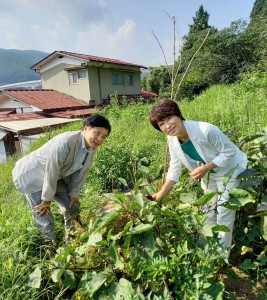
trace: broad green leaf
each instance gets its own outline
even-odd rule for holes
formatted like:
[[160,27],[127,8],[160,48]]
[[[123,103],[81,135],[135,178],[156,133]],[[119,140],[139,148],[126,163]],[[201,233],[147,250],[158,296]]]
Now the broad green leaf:
[[139,171],[145,173],[143,174],[148,174],[149,172],[149,168],[143,165],[138,164],[137,168]]
[[88,291],[90,296],[92,297],[95,293],[97,291],[101,288],[101,287],[107,280],[110,276],[107,272],[101,272],[103,273],[96,274],[89,283],[87,291]]
[[34,288],[40,288],[41,284],[41,279],[42,279],[41,277],[42,273],[41,275],[41,270],[39,266],[36,267],[36,268],[29,276],[27,283],[28,286]]
[[196,202],[197,198],[196,193],[194,192],[190,192],[186,193],[180,193],[180,201],[184,203],[190,203],[188,204],[192,203],[191,204]]
[[51,276],[51,278],[54,282],[58,282],[65,270],[65,266],[64,268],[54,270]]
[[96,291],[105,283],[108,278],[108,274],[105,272],[103,272],[96,275],[95,275],[90,283],[90,287],[89,292],[92,297]]
[[148,185],[150,186],[145,186],[145,189],[148,194],[153,195],[155,192],[156,194],[156,188],[152,185]]
[[75,277],[74,273],[70,270],[66,270],[64,273],[63,279],[63,283],[66,288],[68,288],[73,289],[75,286]]
[[208,193],[207,193],[202,197],[198,200],[197,200],[196,204],[199,205],[205,205],[212,200],[212,199],[216,194],[217,196],[217,192],[210,192]]
[[232,178],[233,174],[234,174],[238,167],[238,166],[239,165],[235,166],[228,171],[224,176],[223,178],[223,182],[224,186],[226,186],[231,178]]
[[116,217],[118,216],[122,209],[118,207],[115,207],[103,213],[103,215],[99,218],[97,220],[95,226],[95,231],[99,231],[101,229],[109,223]]
[[126,187],[128,187],[127,181],[123,178],[118,178],[119,181]]
[[[143,178],[139,179],[135,185],[133,191],[134,189],[135,194],[137,192],[139,188],[142,184],[143,183],[143,179],[141,179]],[[147,182],[146,180],[146,184],[149,184]]]
[[213,233],[212,226],[208,224],[205,224],[202,229],[201,231],[201,235],[202,234],[207,237],[212,237],[213,235]]
[[85,244],[79,247],[75,248],[74,253],[73,251],[74,256],[80,256],[84,255],[87,251],[88,249],[88,245]]
[[102,234],[101,234],[97,232],[96,233],[92,233],[89,237],[89,238],[86,244],[92,246],[97,246],[97,243],[101,241],[102,241]]
[[261,173],[258,170],[254,169],[247,169],[241,173],[237,176],[238,179],[249,178],[253,176],[255,176]]
[[[191,208],[191,204],[187,203],[180,203],[177,207],[178,210],[182,210]],[[177,217],[177,214],[176,215]]]
[[64,262],[71,252],[72,251],[72,247],[71,245],[67,245],[67,246],[64,252],[56,256],[55,260],[58,262]]
[[107,194],[104,194],[107,198],[119,204],[123,204],[123,203],[125,200],[125,195],[121,194],[105,193]]
[[109,249],[109,252],[108,253],[111,259],[114,263],[116,268],[118,268],[118,269],[123,267],[124,265],[122,261],[120,259],[115,246],[116,245],[112,244],[111,245]]
[[242,189],[238,189],[234,188],[230,190],[229,195],[229,199],[222,205],[224,206],[231,209],[237,210],[242,207],[246,205],[248,203],[254,203],[255,201],[252,197],[250,193]]
[[128,234],[125,238],[124,243],[122,248],[124,256],[127,257],[128,257],[129,252],[131,249],[131,236],[129,235]]
[[132,286],[131,282],[123,278],[122,277],[119,281],[119,282],[116,289],[116,294],[114,299],[117,300],[132,300],[133,295],[134,297],[135,292]]
[[150,224],[140,224],[135,227],[130,229],[129,232],[132,235],[138,234],[149,230],[153,228],[154,226]]
[[243,181],[239,184],[238,188],[241,189],[247,189],[247,188],[260,185],[262,182],[263,181],[259,178],[250,178],[250,179]]
[[141,239],[142,248],[152,259],[153,255],[155,248],[155,241],[154,236],[152,232],[153,231],[149,231],[142,234],[142,241]]
[[221,281],[212,281],[210,286],[205,290],[206,293],[211,296],[213,300],[223,300],[223,298],[225,287],[223,282]]
[[212,231],[215,232],[221,231],[222,232],[230,232],[229,228],[227,226],[221,225],[216,225],[212,227]]
[[133,220],[130,220],[124,227],[124,231],[126,231],[132,226],[133,222]]
[[143,208],[144,206],[144,204],[143,197],[141,193],[138,193],[135,197],[134,201],[138,204],[139,207]]
[[260,170],[264,173],[266,173],[267,171],[267,159],[265,158],[261,158],[258,162],[258,166]]

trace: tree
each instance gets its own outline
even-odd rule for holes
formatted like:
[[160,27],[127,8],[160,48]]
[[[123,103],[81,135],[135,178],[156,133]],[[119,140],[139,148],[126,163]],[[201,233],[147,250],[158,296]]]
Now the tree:
[[256,47],[255,51],[257,55],[259,58],[257,66],[257,70],[258,69],[265,71],[267,70],[267,0],[256,0],[253,7],[250,17],[250,22],[247,31],[250,36],[253,37],[254,42]]
[[[176,86],[178,85],[187,69],[188,65],[194,56],[193,64],[190,67],[189,71],[186,76],[181,85],[178,95],[178,99],[185,98],[185,97],[190,99],[194,97],[194,95],[198,94],[209,86],[211,83],[209,82],[212,77],[203,77],[203,74],[201,66],[206,60],[205,53],[206,44],[202,47],[199,53],[194,57],[200,46],[204,41],[208,31],[210,35],[214,34],[217,30],[213,27],[208,24],[209,18],[209,14],[204,9],[202,5],[201,5],[193,18],[194,23],[188,26],[190,26],[188,35],[183,37],[183,43],[182,52],[180,57],[181,61],[176,82]],[[175,67],[178,68],[179,62],[178,60]],[[205,57],[205,61],[202,62],[204,56]]]
[[150,67],[149,70],[148,76],[142,80],[142,88],[150,92],[156,93],[157,94],[161,96],[170,96],[170,88],[171,82],[169,66],[162,66],[158,67]]
[[203,6],[201,5],[193,18],[194,23],[188,26],[190,27],[188,35],[183,37],[183,50],[187,50],[191,49],[194,45],[199,33],[202,32],[211,27],[208,23],[209,19],[209,14],[205,11]]

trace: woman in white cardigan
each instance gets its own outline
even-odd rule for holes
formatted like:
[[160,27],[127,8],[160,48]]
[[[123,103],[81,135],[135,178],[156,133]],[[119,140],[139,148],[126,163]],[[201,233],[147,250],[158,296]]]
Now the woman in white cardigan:
[[[236,177],[247,168],[247,156],[232,142],[227,138],[219,128],[214,125],[205,122],[191,121],[186,121],[183,117],[178,105],[174,101],[164,98],[154,105],[150,112],[150,121],[154,128],[167,135],[170,157],[171,159],[165,183],[159,191],[152,196],[155,201],[165,196],[179,179],[181,173],[182,163],[189,171],[189,175],[194,179],[201,180],[201,184],[205,192],[212,191],[223,191],[222,195],[214,197],[208,211],[208,217],[206,223],[212,225],[218,224],[227,226],[230,232],[219,232],[220,241],[227,251],[227,257],[229,257],[229,252],[232,242],[232,236],[235,217],[235,211],[225,208],[221,204],[229,199],[229,190],[234,187],[238,187],[239,181]],[[236,169],[233,175],[225,187],[223,183],[223,178],[226,173],[236,167]],[[202,179],[210,171],[209,181],[207,187],[204,183]]]

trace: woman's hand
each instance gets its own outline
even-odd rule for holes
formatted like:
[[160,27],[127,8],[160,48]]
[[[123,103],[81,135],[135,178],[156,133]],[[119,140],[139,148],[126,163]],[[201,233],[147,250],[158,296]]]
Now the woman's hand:
[[202,166],[200,166],[195,169],[190,173],[189,174],[192,178],[197,180],[203,178],[207,172],[215,168],[216,167],[218,166],[212,162],[210,162]]
[[46,215],[47,216],[50,212],[50,206],[51,202],[49,201],[42,200],[40,204],[35,206],[34,209],[38,216]]
[[153,194],[152,197],[154,201],[156,201],[162,198],[163,196],[162,192],[160,191],[158,192]]

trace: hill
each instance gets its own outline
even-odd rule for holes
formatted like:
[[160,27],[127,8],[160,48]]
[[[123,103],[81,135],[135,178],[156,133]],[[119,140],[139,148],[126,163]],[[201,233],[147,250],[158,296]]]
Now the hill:
[[14,83],[40,79],[40,75],[29,68],[41,60],[49,54],[44,52],[33,50],[27,50],[5,49],[0,49],[0,85],[10,84]]

